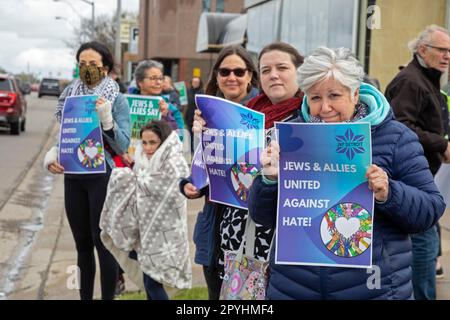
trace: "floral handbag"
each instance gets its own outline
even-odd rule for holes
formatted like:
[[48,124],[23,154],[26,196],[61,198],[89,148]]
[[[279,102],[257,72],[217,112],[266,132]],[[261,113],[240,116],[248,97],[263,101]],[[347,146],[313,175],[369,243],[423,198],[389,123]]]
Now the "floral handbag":
[[[255,224],[248,214],[245,230],[245,236],[237,252],[225,251],[224,275],[220,295],[220,300],[265,300],[266,290],[268,283],[268,270],[270,255],[270,249],[267,261],[260,261],[253,257],[255,238]],[[243,255],[244,246],[245,242],[245,252],[252,255]]]

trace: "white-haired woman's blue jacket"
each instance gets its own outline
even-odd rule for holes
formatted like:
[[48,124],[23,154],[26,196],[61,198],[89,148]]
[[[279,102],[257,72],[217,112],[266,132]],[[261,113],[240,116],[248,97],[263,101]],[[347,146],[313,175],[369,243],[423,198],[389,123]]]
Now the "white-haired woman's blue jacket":
[[[413,291],[411,279],[412,275],[411,265],[412,261],[411,243],[409,234],[421,232],[435,225],[445,209],[445,204],[435,184],[416,134],[402,124],[396,121],[388,103],[382,94],[372,86],[364,84],[361,86],[360,99],[369,106],[370,114],[360,121],[370,121],[372,125],[372,137],[373,163],[384,169],[389,177],[389,196],[384,204],[375,204],[375,211],[373,247],[373,264],[380,268],[381,276],[378,289],[372,278],[374,274],[366,269],[279,265],[274,264],[274,244],[271,255],[269,286],[267,292],[267,299],[411,299]],[[255,222],[271,227],[276,224],[277,184],[266,184],[259,176],[253,183],[249,200],[249,211]],[[303,122],[308,119],[308,110],[307,103],[303,102],[302,113],[298,120]]]

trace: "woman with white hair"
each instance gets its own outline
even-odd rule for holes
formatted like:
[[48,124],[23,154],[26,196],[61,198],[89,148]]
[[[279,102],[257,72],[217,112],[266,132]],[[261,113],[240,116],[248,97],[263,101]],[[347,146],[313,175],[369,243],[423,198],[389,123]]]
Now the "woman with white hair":
[[[270,278],[267,293],[267,299],[411,299],[413,290],[411,280],[411,242],[408,234],[428,229],[435,224],[444,211],[445,204],[435,185],[422,149],[416,135],[404,125],[394,120],[393,114],[385,97],[374,87],[362,82],[364,74],[362,67],[347,48],[331,49],[321,46],[309,56],[298,70],[299,86],[305,94],[298,121],[313,123],[371,122],[372,146],[372,164],[366,171],[369,188],[374,191],[375,203],[375,211],[374,238],[372,244],[374,271],[358,268],[302,266],[275,264],[273,251],[270,263]],[[262,155],[263,175],[255,179],[250,192],[249,211],[255,222],[271,227],[276,227],[278,163],[280,146],[273,142]],[[298,243],[297,249],[302,251],[302,244]],[[373,281],[374,275],[379,276],[378,281]]]
[[[142,60],[137,66],[134,75],[135,80],[138,88],[131,93],[149,96],[159,96],[163,95],[163,91],[164,75],[163,76],[164,69],[163,64],[154,60]],[[181,140],[183,136],[184,123],[183,118],[178,106],[167,98],[163,96],[163,100],[160,101],[159,105],[162,117],[162,120],[167,121],[173,130],[177,130],[177,131]]]

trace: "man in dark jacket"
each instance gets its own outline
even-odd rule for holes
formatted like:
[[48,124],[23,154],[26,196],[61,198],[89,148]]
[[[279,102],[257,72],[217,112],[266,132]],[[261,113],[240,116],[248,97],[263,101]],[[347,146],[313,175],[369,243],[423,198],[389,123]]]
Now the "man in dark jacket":
[[[448,129],[448,112],[447,105],[440,92],[440,79],[443,73],[448,69],[450,60],[450,37],[445,29],[434,25],[427,27],[416,39],[410,42],[409,47],[413,54],[413,59],[392,81],[387,87],[385,96],[389,101],[397,119],[402,122],[415,132],[418,136],[433,175],[436,174],[442,162],[450,163],[450,144],[445,136]],[[415,299],[436,299],[435,276],[435,268],[439,242],[436,229],[433,225],[429,230],[412,236],[413,252],[413,281]]]

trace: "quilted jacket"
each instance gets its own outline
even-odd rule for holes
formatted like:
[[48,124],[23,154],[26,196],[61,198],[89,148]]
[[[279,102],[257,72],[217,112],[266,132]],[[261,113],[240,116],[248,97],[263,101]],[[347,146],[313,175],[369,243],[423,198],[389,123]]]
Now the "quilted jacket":
[[[411,266],[412,258],[410,234],[424,231],[433,226],[444,212],[445,204],[435,185],[426,159],[416,134],[395,119],[385,98],[375,88],[362,84],[360,97],[369,105],[370,115],[360,121],[370,121],[372,125],[372,162],[385,170],[389,177],[389,196],[384,204],[375,203],[373,238],[373,270],[354,268],[283,265],[275,265],[275,244],[272,249],[270,265],[270,276],[267,299],[411,299],[413,290],[411,279],[412,273]],[[277,195],[277,184],[266,184],[260,176],[253,182],[249,200],[249,211],[255,222],[272,227],[276,225]],[[305,101],[302,108],[303,115],[297,121],[305,121]],[[377,273],[382,277],[377,279]]]

